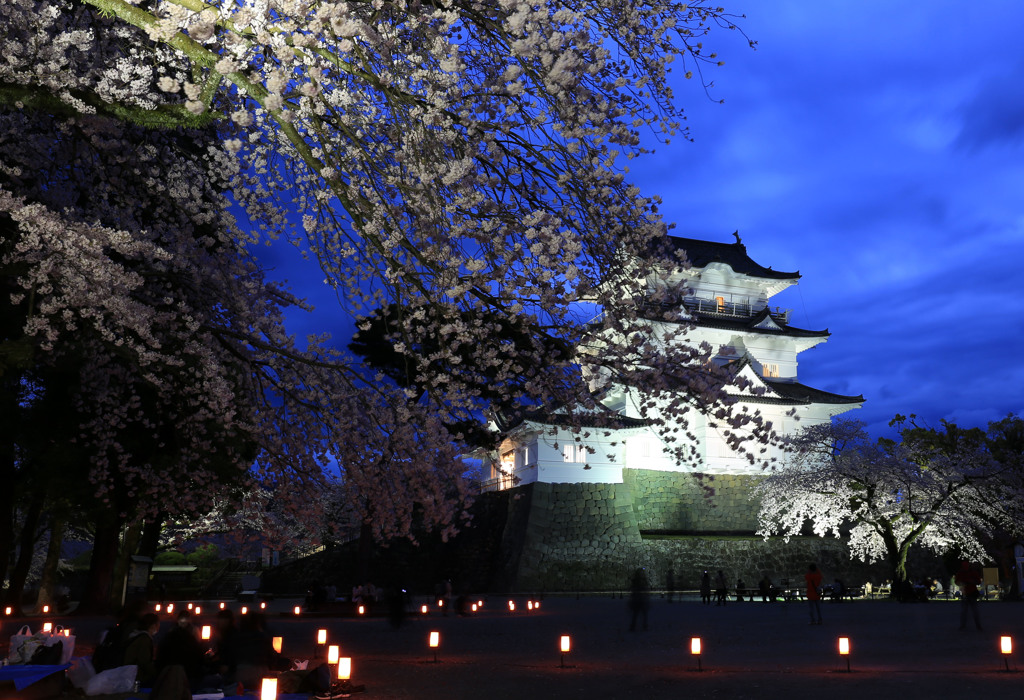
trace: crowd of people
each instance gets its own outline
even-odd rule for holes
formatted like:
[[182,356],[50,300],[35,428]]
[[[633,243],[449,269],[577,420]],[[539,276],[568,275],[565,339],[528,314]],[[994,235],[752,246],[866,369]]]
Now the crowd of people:
[[191,697],[191,693],[222,689],[227,694],[236,694],[242,689],[258,688],[262,678],[271,673],[288,671],[293,663],[276,651],[262,615],[254,612],[242,616],[236,621],[234,613],[226,608],[218,611],[209,643],[202,642],[188,610],[184,609],[178,613],[171,628],[161,632],[160,618],[154,612],[144,612],[143,602],[127,605],[115,625],[106,631],[93,656],[93,668],[98,672],[125,665],[137,666],[136,679],[141,687],[152,688],[167,697]]

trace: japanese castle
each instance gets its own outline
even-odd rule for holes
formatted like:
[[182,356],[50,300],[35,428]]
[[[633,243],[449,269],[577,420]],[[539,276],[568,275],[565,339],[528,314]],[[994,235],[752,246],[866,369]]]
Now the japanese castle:
[[[772,297],[799,282],[800,273],[775,271],[753,261],[736,233],[736,243],[722,243],[672,236],[670,244],[684,251],[691,266],[673,270],[674,282],[682,283],[681,314],[692,326],[681,342],[706,343],[716,349],[713,361],[719,364],[735,363],[736,376],[746,380],[744,387],[729,390],[739,409],[745,404],[771,422],[776,433],[785,436],[862,405],[864,397],[840,395],[805,385],[798,380],[798,354],[828,340],[829,330],[808,330],[790,325],[790,311],[769,306]],[[484,490],[501,490],[532,483],[623,483],[624,470],[749,475],[761,473],[763,461],[751,461],[731,448],[715,421],[693,409],[687,419],[691,458],[679,463],[658,433],[637,410],[639,388],[614,387],[602,394],[601,404],[619,417],[617,427],[596,429],[582,435],[558,426],[556,414],[520,420],[516,425],[498,425],[503,440],[485,468]],[[775,446],[763,457],[780,459],[786,456]],[[651,324],[672,323],[659,318]]]

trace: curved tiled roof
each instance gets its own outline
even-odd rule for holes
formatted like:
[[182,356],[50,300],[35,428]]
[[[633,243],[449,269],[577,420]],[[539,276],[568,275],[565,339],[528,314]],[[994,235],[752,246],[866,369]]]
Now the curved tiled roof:
[[[658,312],[663,308],[653,306],[649,309],[644,309],[643,314],[645,318],[663,323],[692,323],[697,326],[724,330],[743,331],[771,335],[776,335],[792,337],[827,337],[831,335],[828,329],[820,330],[814,330],[804,329],[788,325],[775,316],[771,315],[768,307],[748,317],[730,317],[722,315],[705,313],[689,310],[693,320],[667,321]],[[777,328],[758,326],[769,317]]]
[[778,395],[778,397],[765,395],[753,397],[740,395],[737,400],[743,402],[766,403],[776,403],[790,405],[804,405],[813,403],[828,404],[847,404],[864,403],[863,395],[855,396],[841,395],[814,388],[797,382],[790,382],[774,380],[761,377],[765,384]]
[[771,319],[778,328],[767,328],[758,326],[770,315],[770,311],[766,308],[748,318],[735,319],[723,318],[706,314],[695,314],[695,323],[700,326],[729,330],[739,330],[772,335],[781,335],[795,337],[827,337],[831,335],[828,329],[820,330],[813,330],[803,329],[791,326],[772,316]]
[[702,268],[717,262],[726,264],[735,272],[766,279],[800,279],[800,272],[783,272],[764,267],[752,260],[747,253],[745,245],[738,241],[734,243],[722,243],[682,237],[669,236],[668,241],[672,248],[684,250],[689,261],[693,267]]

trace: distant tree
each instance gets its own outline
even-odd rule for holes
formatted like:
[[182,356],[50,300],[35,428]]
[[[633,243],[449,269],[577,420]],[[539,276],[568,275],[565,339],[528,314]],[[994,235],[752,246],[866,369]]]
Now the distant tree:
[[900,439],[870,442],[860,422],[845,420],[809,427],[793,442],[791,460],[768,475],[754,491],[760,500],[759,535],[797,535],[808,525],[816,536],[845,537],[853,557],[869,562],[884,559],[892,568],[895,583],[908,581],[907,558],[912,546],[922,546],[942,554],[951,550],[979,560],[987,557],[981,535],[996,526],[1012,526],[1022,493],[1008,488],[1012,468],[994,458],[980,429],[964,429],[943,421],[941,429],[921,427],[897,415]]

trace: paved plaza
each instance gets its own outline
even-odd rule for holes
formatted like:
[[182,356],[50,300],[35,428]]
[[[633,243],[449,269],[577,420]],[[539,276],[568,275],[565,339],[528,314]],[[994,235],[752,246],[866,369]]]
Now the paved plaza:
[[[516,597],[517,612],[507,612],[507,598],[489,596],[482,612],[472,617],[414,616],[397,631],[383,618],[296,617],[285,614],[284,600],[268,618],[273,633],[284,637],[284,654],[305,659],[316,655],[315,632],[321,626],[353,661],[355,682],[366,685],[365,697],[422,699],[483,698],[487,700],[545,698],[746,698],[766,700],[818,697],[828,700],[878,698],[941,698],[972,695],[1015,697],[1024,690],[1024,659],[1016,654],[1009,659],[1010,673],[998,651],[999,635],[1024,633],[1024,604],[985,601],[979,605],[985,631],[959,630],[959,603],[950,601],[904,604],[886,601],[851,601],[823,604],[824,625],[809,626],[806,602],[731,602],[723,608],[688,600],[671,604],[659,597],[652,598],[647,630],[629,631],[630,616],[625,599],[606,597],[546,597],[539,611],[524,611],[526,598]],[[102,628],[103,620],[67,618],[84,641]],[[839,635],[851,639],[850,673],[836,651]],[[436,629],[442,635],[437,664],[427,646],[428,633]],[[558,643],[560,635],[571,634],[572,648],[562,669]],[[704,648],[699,666],[688,650],[691,636],[701,636]]]

